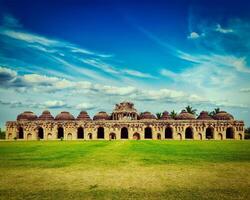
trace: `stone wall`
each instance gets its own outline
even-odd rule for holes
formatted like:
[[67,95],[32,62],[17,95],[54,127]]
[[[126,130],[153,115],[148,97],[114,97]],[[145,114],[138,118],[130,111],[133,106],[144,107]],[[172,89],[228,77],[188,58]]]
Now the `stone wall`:
[[[62,121],[50,120],[46,121],[42,120],[34,120],[30,121],[26,120],[22,120],[18,121],[12,121],[6,122],[6,139],[11,140],[15,139],[20,140],[38,140],[39,138],[45,140],[58,140],[62,138],[58,136],[58,130],[59,128],[63,129],[63,140],[100,140],[121,139],[121,130],[123,127],[125,137],[126,135],[126,128],[128,132],[128,137],[123,139],[151,139],[155,140],[159,139],[164,140],[183,140],[187,139],[202,140],[214,139],[215,140],[235,139],[237,140],[244,139],[244,122],[235,120],[130,120],[102,120],[92,121],[70,120]],[[84,131],[84,138],[78,138],[78,127],[82,127]],[[104,130],[104,138],[98,138],[98,128],[100,131],[102,127]],[[150,137],[150,129],[152,133],[152,137]],[[146,136],[145,134],[145,130],[147,130]]]

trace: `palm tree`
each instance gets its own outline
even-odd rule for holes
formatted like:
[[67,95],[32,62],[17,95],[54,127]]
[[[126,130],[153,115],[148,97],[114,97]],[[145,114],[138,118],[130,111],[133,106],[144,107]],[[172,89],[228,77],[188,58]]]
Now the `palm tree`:
[[175,119],[177,115],[177,111],[176,113],[173,109],[173,112],[172,110],[170,114],[171,118]]
[[210,112],[209,114],[210,116],[214,116],[216,114],[220,112],[220,108],[215,108],[214,111]]
[[191,114],[196,115],[196,113],[197,109],[193,109],[192,107],[188,105],[189,106],[185,107],[186,111]]
[[156,113],[157,119],[160,119],[162,115],[162,113]]

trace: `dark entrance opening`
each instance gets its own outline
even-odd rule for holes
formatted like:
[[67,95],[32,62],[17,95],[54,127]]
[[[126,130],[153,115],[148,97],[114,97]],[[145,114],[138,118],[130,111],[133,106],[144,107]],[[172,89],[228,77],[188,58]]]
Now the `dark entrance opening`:
[[59,127],[58,130],[58,139],[63,138],[64,138],[64,129],[61,127]]
[[18,139],[23,139],[24,137],[24,132],[22,127],[21,126],[18,130]]
[[104,139],[104,128],[103,127],[99,127],[97,133],[97,138],[100,139]]
[[234,137],[234,131],[232,127],[228,127],[226,130],[226,138],[229,139],[233,139]]
[[128,129],[125,127],[124,126],[121,130],[121,139],[128,139]]
[[39,127],[38,132],[38,138],[40,139],[44,139],[44,133],[43,128]]
[[110,133],[109,138],[111,140],[115,140],[116,138],[116,137],[115,133]]
[[188,139],[193,139],[193,132],[191,127],[187,127],[189,128],[186,128],[185,133],[185,138]]
[[152,139],[152,129],[149,127],[145,128],[144,136],[145,134],[145,139]]
[[213,139],[214,138],[213,134],[214,136],[213,132],[213,128],[212,127],[208,127],[207,129],[206,127],[206,139]]
[[84,129],[81,127],[80,126],[77,130],[77,138],[79,139],[83,139],[84,137]]
[[165,139],[172,139],[173,138],[173,134],[172,129],[171,127],[167,127],[165,130]]

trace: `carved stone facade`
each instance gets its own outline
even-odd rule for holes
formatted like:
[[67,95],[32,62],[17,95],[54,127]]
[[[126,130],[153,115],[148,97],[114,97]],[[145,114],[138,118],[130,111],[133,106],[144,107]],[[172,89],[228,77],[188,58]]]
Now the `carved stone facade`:
[[234,120],[233,116],[223,110],[211,118],[206,111],[202,111],[197,119],[192,114],[188,113],[184,110],[172,120],[167,111],[165,111],[159,120],[154,115],[149,112],[144,112],[139,115],[132,102],[123,102],[117,105],[110,116],[103,111],[96,114],[92,120],[85,111],[80,112],[77,118],[76,118],[68,112],[62,112],[54,118],[49,111],[44,111],[41,116],[37,117],[34,113],[29,111],[22,113],[18,116],[16,121],[10,121],[6,122],[6,139],[11,140],[15,139],[20,140],[36,140],[40,139],[45,140],[59,140],[63,138],[65,140],[116,140],[124,139],[137,140],[141,139],[166,140],[182,140],[187,139],[192,140],[206,140],[211,139],[218,140],[233,139],[240,140],[244,139],[244,122],[242,121]]

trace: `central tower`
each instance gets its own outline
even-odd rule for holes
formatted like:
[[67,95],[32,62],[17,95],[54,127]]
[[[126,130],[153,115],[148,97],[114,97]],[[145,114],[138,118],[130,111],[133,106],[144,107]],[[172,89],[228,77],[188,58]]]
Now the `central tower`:
[[113,111],[111,116],[112,120],[137,120],[138,118],[138,114],[136,109],[134,108],[134,104],[130,102],[122,102],[120,103],[115,105],[115,109]]

